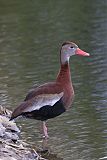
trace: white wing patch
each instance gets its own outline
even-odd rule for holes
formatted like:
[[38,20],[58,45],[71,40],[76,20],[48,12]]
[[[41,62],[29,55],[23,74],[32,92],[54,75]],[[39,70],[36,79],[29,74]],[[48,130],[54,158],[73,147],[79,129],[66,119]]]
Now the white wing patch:
[[60,100],[63,95],[63,92],[62,92],[58,94],[44,94],[38,95],[38,96],[34,98],[34,101],[32,105],[27,107],[22,111],[24,112],[30,112],[36,110],[38,110],[44,106],[47,105],[53,106],[56,102]]

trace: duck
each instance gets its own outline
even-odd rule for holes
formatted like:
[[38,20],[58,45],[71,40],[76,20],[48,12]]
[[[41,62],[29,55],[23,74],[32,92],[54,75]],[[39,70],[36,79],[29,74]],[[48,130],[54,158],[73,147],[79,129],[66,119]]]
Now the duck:
[[48,138],[48,129],[46,123],[48,119],[54,118],[60,115],[68,110],[72,105],[74,98],[74,92],[73,85],[71,79],[71,75],[69,61],[70,57],[74,55],[86,56],[90,56],[90,54],[80,49],[75,43],[70,41],[66,41],[61,45],[60,52],[60,68],[57,76],[55,80],[56,81],[46,83],[35,88],[32,91],[28,92],[28,93],[23,102],[20,103],[20,104],[12,113],[10,120],[12,120],[20,116],[22,116],[28,118],[42,121],[42,125],[43,135],[44,138]]

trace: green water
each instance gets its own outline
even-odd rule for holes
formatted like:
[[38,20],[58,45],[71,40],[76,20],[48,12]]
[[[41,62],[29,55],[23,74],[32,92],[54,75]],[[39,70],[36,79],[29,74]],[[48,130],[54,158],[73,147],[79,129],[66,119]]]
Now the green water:
[[[76,42],[80,48],[90,53],[92,57],[77,57],[75,56],[71,58],[70,63],[73,84],[75,91],[75,99],[72,108],[67,112],[59,117],[48,121],[49,131],[50,138],[48,142],[49,146],[54,153],[66,160],[97,160],[107,155],[107,1],[103,0],[86,1],[84,0],[60,0],[56,1],[42,0],[22,0],[0,0],[0,104],[13,110],[24,98],[28,91],[33,85],[37,85],[49,81],[54,80],[59,69],[59,51],[61,43],[67,40],[70,40]],[[22,131],[22,138],[30,144],[41,146],[41,137],[39,129],[40,122],[32,120],[22,120],[17,120],[17,121]]]

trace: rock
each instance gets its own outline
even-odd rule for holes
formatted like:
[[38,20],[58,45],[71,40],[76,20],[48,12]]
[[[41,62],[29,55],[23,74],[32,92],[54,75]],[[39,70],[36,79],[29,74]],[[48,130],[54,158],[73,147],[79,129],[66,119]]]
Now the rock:
[[8,130],[15,131],[16,132],[20,132],[19,128],[17,127],[15,122],[13,121],[9,121],[9,118],[4,116],[5,115],[0,115],[0,123]]
[[15,142],[19,139],[19,137],[16,133],[6,132],[5,133],[5,138],[8,139],[6,138],[10,139]]
[[18,135],[20,131],[18,127],[16,125],[14,121],[9,121],[9,118],[4,116],[5,115],[1,116],[3,115],[0,115],[0,136],[4,138],[6,140],[7,138],[8,141],[11,140],[15,142],[19,139],[19,135]]
[[5,134],[5,130],[6,130],[4,126],[3,128],[3,126],[0,122],[0,137],[3,137]]
[[10,118],[11,116],[12,111],[11,111],[0,105],[0,115],[4,115]]
[[11,114],[11,111],[10,111],[6,109],[1,106],[0,107],[0,160],[41,160],[41,158],[39,154],[33,149],[30,148],[26,143],[26,146],[24,142],[19,140],[19,135],[20,131],[15,122],[13,121],[9,121],[9,118]]

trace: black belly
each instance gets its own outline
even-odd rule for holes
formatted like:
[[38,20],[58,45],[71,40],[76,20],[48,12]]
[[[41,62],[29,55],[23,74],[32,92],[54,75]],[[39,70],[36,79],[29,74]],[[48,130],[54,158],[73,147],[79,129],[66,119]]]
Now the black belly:
[[58,102],[53,105],[55,106],[52,106],[48,105],[44,106],[38,110],[35,110],[31,112],[26,112],[21,115],[23,115],[28,118],[32,118],[38,120],[45,121],[45,120],[53,118],[60,115],[61,114],[66,111],[63,104],[61,100],[59,101]]

